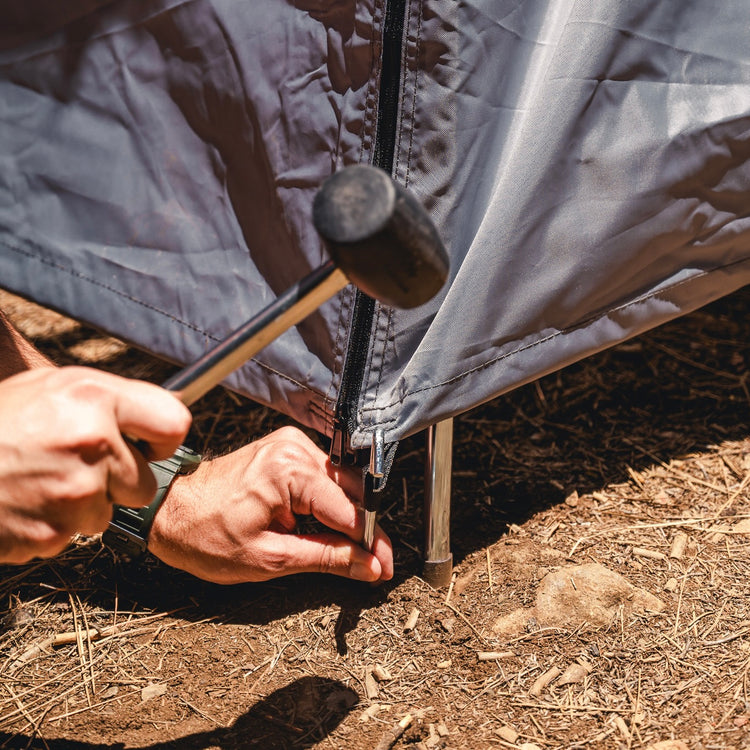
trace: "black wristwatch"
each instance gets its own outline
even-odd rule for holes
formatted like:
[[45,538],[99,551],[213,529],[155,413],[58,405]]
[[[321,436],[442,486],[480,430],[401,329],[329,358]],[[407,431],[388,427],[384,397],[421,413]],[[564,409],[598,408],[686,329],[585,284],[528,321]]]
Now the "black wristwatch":
[[102,535],[102,541],[110,548],[134,558],[143,554],[147,548],[148,536],[156,513],[163,501],[175,477],[192,473],[201,462],[201,455],[184,446],[180,446],[170,458],[162,461],[152,462],[149,465],[157,481],[157,489],[153,501],[147,506],[139,508],[132,508],[114,505],[113,516],[108,528]]

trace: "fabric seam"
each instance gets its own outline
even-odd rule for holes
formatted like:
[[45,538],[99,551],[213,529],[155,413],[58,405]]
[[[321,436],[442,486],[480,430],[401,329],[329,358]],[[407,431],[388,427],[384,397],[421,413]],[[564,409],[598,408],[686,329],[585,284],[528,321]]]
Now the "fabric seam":
[[[506,353],[442,382],[426,386],[406,392],[403,396],[388,404],[376,407],[364,407],[360,410],[363,414],[382,411],[392,408],[402,403],[408,398],[422,392],[433,390],[462,380],[473,374],[481,371],[519,353],[523,352],[580,328],[585,327],[614,313],[620,312],[648,300],[710,275],[718,271],[748,262],[749,258],[714,268],[644,295],[638,297],[626,303],[608,309],[603,312],[588,318],[571,327],[556,332]],[[388,424],[397,422],[397,417],[379,420],[378,423]]]
[[[135,298],[114,287],[91,278],[76,270],[35,254],[21,247],[15,246],[3,238],[2,245],[12,252],[43,264],[111,293],[129,302],[156,313],[187,329],[199,334],[212,341],[217,343],[222,340],[214,335],[169,313]],[[296,380],[253,358],[249,360],[268,373],[293,384],[303,390],[325,400],[325,395]]]

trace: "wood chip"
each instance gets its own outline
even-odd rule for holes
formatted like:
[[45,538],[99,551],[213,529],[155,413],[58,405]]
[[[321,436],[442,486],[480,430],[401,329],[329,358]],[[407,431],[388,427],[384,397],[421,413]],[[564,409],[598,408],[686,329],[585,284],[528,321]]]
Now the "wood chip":
[[481,651],[477,653],[478,661],[489,661],[505,659],[514,657],[516,654],[512,651]]
[[404,626],[404,632],[410,632],[415,628],[420,615],[420,610],[417,608],[413,608]]
[[[472,568],[461,576],[456,578],[452,585],[451,592],[457,596],[461,595],[474,578],[476,572],[476,568]],[[447,597],[446,602],[447,604],[448,598]]]
[[641,490],[645,490],[643,481],[638,473],[629,466],[626,466],[627,471],[630,476],[640,488]]
[[613,720],[618,730],[622,736],[626,741],[630,739],[630,731],[625,721],[620,716],[615,714],[613,717]]
[[653,550],[638,547],[634,547],[632,550],[633,555],[649,559],[662,560],[666,560],[668,556],[661,552]]
[[383,706],[377,703],[373,703],[364,711],[360,717],[360,722],[366,722],[374,718],[379,713],[383,711]]
[[546,687],[560,675],[561,671],[558,667],[554,666],[538,678],[533,684],[529,692],[533,697],[540,697]]
[[368,700],[373,700],[377,698],[379,694],[379,689],[378,684],[371,670],[368,670],[365,677],[365,692]]
[[412,714],[408,714],[400,720],[396,726],[386,732],[373,750],[389,750],[397,741],[412,722],[413,720]]
[[679,559],[683,558],[687,544],[688,538],[687,534],[683,532],[678,532],[673,539],[670,550],[669,557],[673,559]]

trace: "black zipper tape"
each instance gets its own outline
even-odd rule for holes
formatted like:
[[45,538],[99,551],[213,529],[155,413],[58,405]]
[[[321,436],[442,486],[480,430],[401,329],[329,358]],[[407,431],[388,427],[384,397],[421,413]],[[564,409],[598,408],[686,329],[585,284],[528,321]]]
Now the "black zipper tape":
[[[356,426],[356,410],[363,383],[375,310],[375,300],[357,290],[355,299],[347,353],[341,379],[341,385],[334,416],[334,432],[331,447],[331,460],[335,463],[358,463],[350,445],[350,436]],[[386,0],[382,38],[382,57],[376,133],[372,164],[392,175],[398,124],[398,110],[401,73],[403,38],[407,0]]]

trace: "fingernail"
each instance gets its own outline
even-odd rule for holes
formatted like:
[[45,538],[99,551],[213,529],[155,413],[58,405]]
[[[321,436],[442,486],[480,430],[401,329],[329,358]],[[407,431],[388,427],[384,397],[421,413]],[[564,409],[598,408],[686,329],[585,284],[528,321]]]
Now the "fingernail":
[[353,562],[350,568],[350,575],[354,580],[369,581],[374,580],[377,578],[369,564],[361,562]]

